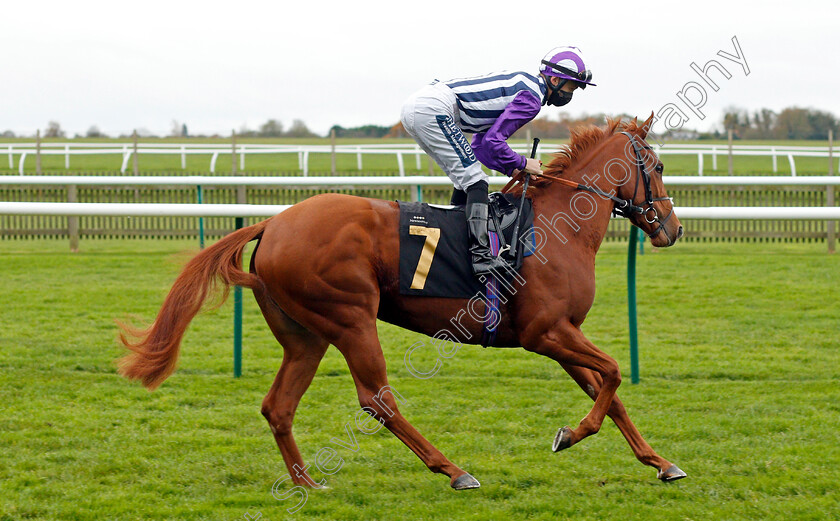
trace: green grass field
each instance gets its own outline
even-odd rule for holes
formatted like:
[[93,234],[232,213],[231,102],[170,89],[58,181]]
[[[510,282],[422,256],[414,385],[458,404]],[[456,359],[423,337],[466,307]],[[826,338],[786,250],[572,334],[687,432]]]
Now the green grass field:
[[[231,378],[231,304],[198,317],[185,337],[179,370],[154,394],[117,376],[113,360],[121,355],[112,318],[133,314],[151,320],[184,260],[194,251],[194,241],[84,241],[81,254],[68,254],[66,241],[5,241],[0,252],[0,446],[0,520],[37,519],[164,519],[209,520],[255,518],[340,520],[549,519],[604,520],[836,519],[838,514],[840,384],[837,276],[840,258],[825,254],[823,244],[682,244],[639,257],[639,305],[642,382],[629,384],[625,282],[626,244],[606,243],[598,259],[598,294],[583,331],[619,361],[626,379],[619,392],[637,426],[660,454],[681,466],[690,477],[672,484],[659,483],[653,470],[638,463],[615,426],[607,421],[599,434],[562,453],[552,454],[549,446],[558,426],[576,425],[592,404],[555,362],[523,351],[464,347],[431,380],[414,379],[403,365],[404,350],[423,337],[383,324],[380,329],[392,384],[409,402],[401,410],[447,457],[483,482],[479,490],[455,492],[387,431],[357,436],[358,452],[337,448],[345,466],[327,479],[330,489],[310,491],[307,503],[293,516],[285,511],[295,502],[272,498],[271,485],[287,473],[259,406],[283,357],[248,291],[245,296],[244,375]],[[344,427],[358,409],[351,377],[338,351],[330,349],[298,411],[294,432],[307,461],[333,437],[344,437]]]
[[[69,171],[65,167],[65,155],[43,155],[41,168],[44,173],[59,174],[71,172],[119,172],[122,162],[122,155],[71,155]],[[139,155],[138,170],[142,173],[205,173],[210,171],[211,154],[187,155],[186,169],[182,170],[180,155]],[[244,171],[252,173],[270,172],[299,173],[297,154],[260,154],[246,156]],[[734,156],[733,169],[737,175],[772,174],[772,157]],[[668,174],[697,175],[697,155],[662,155]],[[364,173],[397,173],[398,165],[396,155],[377,155],[367,154],[362,156]],[[828,159],[815,157],[795,157],[797,175],[825,175],[828,171]],[[329,139],[323,138],[306,139],[242,139],[239,143],[251,143],[303,145],[329,145]],[[356,154],[337,154],[336,169],[343,175],[358,175]],[[331,159],[328,153],[310,155],[309,170],[312,175],[331,172]],[[827,146],[827,141],[773,141],[741,140],[736,144],[746,145]],[[337,139],[339,145],[366,144],[403,144],[415,146],[411,139]],[[406,174],[428,174],[428,159],[424,154],[418,168],[415,156],[404,156]],[[713,169],[712,158],[707,155],[704,160],[704,175],[727,175],[727,157],[718,156],[717,170]],[[222,139],[143,139],[140,143],[230,143]],[[0,148],[0,174],[17,174],[20,155],[14,155],[11,167],[7,156]],[[219,154],[216,166],[216,174],[230,173],[232,169],[231,154]],[[791,171],[787,158],[782,156],[777,159],[778,175],[790,175]],[[32,174],[35,170],[35,156],[29,153],[25,161],[25,171]],[[692,144],[715,145],[725,151],[726,141],[693,141]],[[82,139],[77,142],[116,142],[125,143],[131,140],[98,140]],[[547,163],[552,157],[543,154],[542,159]],[[511,140],[511,143],[526,144],[524,140]],[[3,142],[33,142],[19,139]],[[433,172],[443,175],[436,164]],[[544,143],[561,143],[561,141],[547,140]],[[683,142],[665,142],[676,145]],[[45,140],[60,142],[68,140]],[[129,172],[133,166],[129,163]],[[835,163],[835,172],[839,169]]]

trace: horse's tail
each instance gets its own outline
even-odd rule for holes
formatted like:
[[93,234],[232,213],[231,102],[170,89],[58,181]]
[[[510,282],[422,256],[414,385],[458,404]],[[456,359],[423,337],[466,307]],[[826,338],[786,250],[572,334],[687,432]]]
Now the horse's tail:
[[132,380],[142,380],[143,385],[150,390],[154,390],[173,372],[177,363],[181,339],[188,325],[198,312],[209,295],[218,289],[217,284],[221,280],[223,293],[219,305],[226,299],[231,284],[253,288],[264,285],[262,280],[255,274],[242,271],[242,256],[247,243],[262,236],[268,221],[263,221],[229,234],[191,259],[184,268],[169,292],[153,324],[148,329],[137,329],[121,323],[120,342],[132,352],[119,361],[119,372],[125,377]]

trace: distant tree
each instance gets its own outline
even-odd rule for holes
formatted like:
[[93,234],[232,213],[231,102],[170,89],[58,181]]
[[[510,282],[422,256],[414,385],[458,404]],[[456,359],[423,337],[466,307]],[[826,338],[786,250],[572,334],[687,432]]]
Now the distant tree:
[[809,139],[827,139],[829,129],[833,130],[833,131],[836,136],[838,129],[838,120],[833,114],[823,111],[813,109],[809,109],[808,117],[812,130]]
[[107,137],[100,130],[96,125],[92,125],[87,131],[85,135],[85,137],[90,138],[96,138]]
[[254,137],[258,135],[257,132],[252,129],[248,128],[247,124],[243,124],[237,132],[237,136],[244,137]]
[[186,123],[183,123],[181,129],[181,137],[189,137],[188,131]]
[[763,107],[760,111],[756,112],[757,119],[758,119],[761,130],[765,132],[770,132],[775,123],[777,116],[775,112],[771,110]]
[[346,128],[339,125],[334,125],[330,130],[329,135],[334,130],[337,137],[364,138],[380,138],[385,136],[390,132],[391,127],[372,125],[366,125],[350,128]]
[[302,138],[314,137],[318,136],[310,130],[302,120],[297,119],[292,122],[290,129],[283,134],[287,137]]
[[725,130],[733,130],[734,136],[739,139],[744,138],[751,126],[751,118],[749,112],[745,109],[738,107],[731,106],[724,109],[724,115],[723,122]]
[[0,134],[0,137],[7,138],[15,138],[16,136],[14,132],[10,130],[7,130]]
[[626,114],[609,115],[601,113],[594,114],[583,114],[579,116],[563,115],[558,119],[554,119],[548,116],[540,117],[533,120],[524,126],[515,133],[513,137],[517,139],[524,139],[530,129],[532,137],[555,139],[568,139],[570,136],[570,129],[582,126],[594,125],[596,126],[604,124],[608,118],[620,118],[625,121],[632,120],[632,117]]
[[724,112],[723,123],[724,129],[734,129],[736,137],[743,139],[826,139],[829,128],[837,131],[839,120],[831,113],[810,108],[788,107],[777,114],[770,109],[765,108],[755,111],[750,115],[746,110],[735,107],[729,107]]
[[777,115],[774,111],[766,108],[763,108],[754,112],[751,131],[746,133],[745,138],[764,139],[772,137],[773,129],[776,123]]
[[44,138],[57,138],[65,136],[65,133],[61,128],[59,123],[55,121],[50,121],[44,134]]
[[283,125],[280,121],[273,119],[269,119],[267,122],[260,126],[258,133],[259,136],[264,137],[280,137],[284,135],[283,129]]
[[813,128],[809,119],[808,110],[795,107],[791,107],[783,110],[779,115],[775,127],[776,136],[783,139],[808,139],[813,132]]

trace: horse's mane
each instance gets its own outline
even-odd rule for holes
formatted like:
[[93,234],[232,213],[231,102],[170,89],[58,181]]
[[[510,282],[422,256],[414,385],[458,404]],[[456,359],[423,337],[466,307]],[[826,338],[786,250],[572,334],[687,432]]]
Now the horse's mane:
[[[593,125],[584,125],[572,129],[570,143],[561,147],[560,151],[554,154],[553,158],[544,168],[545,173],[556,176],[560,176],[577,161],[581,158],[596,145],[617,132],[637,133],[643,126],[638,123],[636,119],[628,121],[623,121],[619,118],[608,118],[606,126],[600,127]],[[549,184],[552,180],[545,178],[536,178],[531,181],[531,185],[538,188]]]

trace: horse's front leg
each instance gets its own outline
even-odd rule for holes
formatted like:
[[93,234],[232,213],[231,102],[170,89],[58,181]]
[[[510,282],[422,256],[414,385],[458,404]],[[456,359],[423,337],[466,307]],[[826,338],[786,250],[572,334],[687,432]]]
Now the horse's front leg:
[[615,360],[599,349],[583,335],[579,328],[565,320],[560,326],[540,336],[529,345],[523,346],[528,350],[551,358],[564,366],[587,368],[600,375],[602,383],[595,397],[595,403],[592,409],[581,421],[577,429],[572,429],[567,426],[560,429],[555,438],[552,448],[555,452],[570,447],[585,438],[598,432],[611,405],[621,381],[619,366]]
[[[674,481],[686,477],[686,473],[674,464],[658,455],[646,441],[630,419],[620,399],[616,395],[607,412],[608,416],[612,419],[627,441],[639,461],[658,470],[657,477],[663,481]],[[589,396],[594,399],[598,396],[601,386],[601,381],[597,374],[591,370],[581,367],[561,364],[568,373]]]

